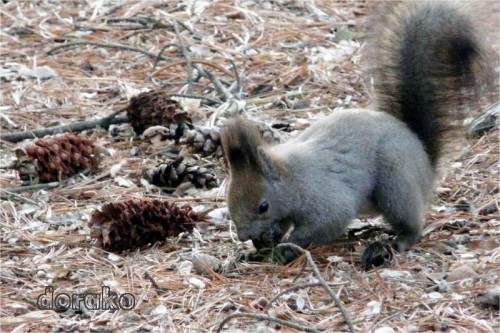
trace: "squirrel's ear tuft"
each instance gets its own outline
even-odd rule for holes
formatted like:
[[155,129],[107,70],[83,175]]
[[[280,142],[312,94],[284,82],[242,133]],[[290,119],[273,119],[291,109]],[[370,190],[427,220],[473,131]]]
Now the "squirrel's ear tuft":
[[250,122],[238,116],[237,118],[230,120],[226,125],[221,134],[221,142],[225,155],[230,167],[234,171],[241,168],[251,166],[255,167],[258,163],[258,149],[263,143],[258,130],[257,127]]
[[265,177],[270,177],[274,178],[279,177],[275,163],[267,153],[264,148],[265,144],[256,125],[251,122],[240,117],[238,117],[229,121],[222,132],[221,137],[221,141],[225,156],[233,173],[245,170],[251,170],[260,173]]

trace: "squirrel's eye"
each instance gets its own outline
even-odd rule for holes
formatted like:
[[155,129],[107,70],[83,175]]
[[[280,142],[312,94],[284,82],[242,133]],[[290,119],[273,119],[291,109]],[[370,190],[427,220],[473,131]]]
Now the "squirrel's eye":
[[259,214],[263,214],[264,213],[268,210],[269,206],[269,204],[267,200],[263,200],[265,201],[262,201],[259,207]]

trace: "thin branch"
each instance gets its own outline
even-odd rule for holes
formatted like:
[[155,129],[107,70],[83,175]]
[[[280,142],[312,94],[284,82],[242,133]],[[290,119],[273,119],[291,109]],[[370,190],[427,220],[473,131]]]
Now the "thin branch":
[[136,27],[130,26],[132,27],[125,27],[124,30],[149,29],[156,23],[155,21],[150,19],[137,18],[135,17],[125,18],[113,17],[115,18],[110,18],[105,21],[109,25],[113,25],[109,23],[113,23],[128,22],[134,23],[138,23],[140,26]]
[[157,293],[162,292],[164,292],[168,290],[169,289],[159,286],[158,284],[152,275],[150,275],[150,273],[146,271],[144,274],[144,275],[152,284],[155,289],[156,289]]
[[237,96],[240,97],[241,97],[242,90],[242,86],[241,77],[236,64],[234,60],[233,59],[229,59],[230,63],[231,61],[232,66],[235,76],[237,85],[236,86]]
[[314,262],[311,255],[309,251],[305,250],[299,246],[291,243],[282,243],[277,246],[277,248],[284,248],[288,247],[304,255],[309,265],[313,271],[316,277],[319,281],[323,287],[328,293],[335,303],[339,309],[347,324],[351,332],[355,332],[355,330],[351,320],[347,312],[340,299],[333,291],[328,285],[321,275],[318,268]]
[[215,87],[218,92],[224,97],[223,101],[229,101],[233,99],[233,95],[228,90],[220,81],[216,76],[209,71],[204,69],[203,68],[203,67],[197,64],[194,64],[194,66],[198,71],[199,73],[210,80]]
[[178,47],[186,62],[188,79],[188,94],[192,94],[193,92],[193,69],[190,56],[189,55],[185,47],[183,39],[179,31],[179,26],[178,21],[174,21],[174,25],[173,23],[174,28],[178,41]]
[[43,137],[47,135],[51,135],[59,133],[72,132],[78,132],[93,128],[100,126],[104,128],[112,124],[116,124],[125,123],[129,121],[125,115],[120,117],[113,117],[112,119],[108,117],[96,120],[84,121],[71,124],[47,128],[18,132],[9,133],[0,135],[0,140],[2,140],[14,143],[27,139],[33,139]]
[[15,193],[19,193],[32,191],[36,191],[49,188],[54,188],[60,186],[60,182],[52,182],[48,183],[38,184],[23,186],[15,188],[7,188],[3,190],[6,192]]
[[20,202],[28,203],[37,206],[40,204],[34,201],[23,197],[19,195],[4,189],[0,189],[0,200],[16,200]]
[[[154,59],[158,58],[158,55],[142,49],[131,47],[126,45],[114,44],[110,44],[94,42],[70,42],[53,48],[45,54],[50,55],[56,51],[65,48],[76,46],[90,45],[95,46],[106,48],[111,48],[124,50],[129,51],[138,52],[150,57]],[[161,55],[158,59],[165,60],[169,60]]]
[[179,45],[174,43],[169,43],[162,47],[162,48],[158,54],[154,63],[153,68],[154,69],[155,69],[159,61],[161,60],[162,54],[168,47],[174,47],[179,48]]
[[197,33],[192,30],[188,25],[181,21],[177,21],[181,26],[187,30],[192,34],[194,38],[199,39],[201,40],[204,36]]
[[255,314],[249,313],[235,313],[237,314],[232,314],[223,319],[217,328],[216,332],[220,332],[225,324],[232,319],[241,317],[246,318],[256,319],[262,321],[267,321],[272,322],[304,332],[322,332],[314,327],[306,326],[288,321],[283,320],[264,315]]

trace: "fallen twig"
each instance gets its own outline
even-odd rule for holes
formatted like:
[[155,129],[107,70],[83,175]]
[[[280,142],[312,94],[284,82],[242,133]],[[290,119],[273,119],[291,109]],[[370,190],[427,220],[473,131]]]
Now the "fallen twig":
[[230,63],[231,62],[235,77],[236,77],[236,89],[237,95],[240,99],[241,98],[242,90],[242,86],[241,77],[236,64],[234,60],[233,59],[229,59]]
[[178,47],[180,51],[186,62],[188,79],[188,94],[192,94],[193,92],[193,69],[190,56],[189,55],[184,44],[184,42],[181,35],[180,34],[179,29],[179,25],[177,21],[174,21],[174,25],[173,23],[174,28],[178,41]]
[[19,193],[32,191],[36,191],[49,188],[54,188],[60,186],[60,182],[51,182],[49,183],[37,184],[12,188],[7,188],[3,190],[4,192],[15,193]]
[[14,193],[4,189],[0,189],[0,200],[15,200],[21,202],[27,203],[38,206],[39,204],[36,202],[32,200],[25,198]]
[[31,139],[43,137],[47,135],[51,135],[68,132],[79,132],[88,129],[95,128],[99,126],[105,128],[112,124],[128,123],[128,118],[125,116],[116,117],[115,115],[123,111],[122,109],[105,118],[93,120],[79,122],[71,124],[34,130],[23,131],[4,134],[0,136],[0,140],[3,140],[14,143],[27,139]]
[[344,306],[339,298],[328,285],[321,275],[318,268],[314,262],[311,255],[309,251],[305,250],[299,246],[291,243],[282,243],[277,246],[277,248],[283,248],[287,247],[292,249],[302,254],[306,257],[307,262],[313,271],[315,275],[319,282],[328,293],[335,303],[339,309],[347,324],[349,328],[350,332],[355,332],[355,330],[351,320]]
[[112,48],[141,53],[154,59],[169,60],[162,56],[157,55],[145,50],[125,45],[115,44],[110,44],[94,42],[70,42],[53,48],[45,54],[50,55],[56,51],[65,48],[76,46],[90,45],[95,46],[106,48]]
[[168,290],[169,289],[159,286],[155,279],[154,279],[152,275],[148,274],[150,273],[146,271],[144,274],[144,275],[152,284],[155,289],[156,289],[157,293],[162,292],[164,292]]
[[173,43],[169,43],[162,47],[162,48],[156,57],[156,59],[153,66],[153,69],[155,69],[158,63],[162,58],[162,53],[169,47],[174,47],[179,48],[178,44]]
[[194,66],[198,71],[199,73],[210,80],[215,87],[218,92],[224,97],[224,101],[229,101],[233,99],[233,95],[231,93],[221,82],[214,74],[207,70],[206,70],[198,64],[194,64]]

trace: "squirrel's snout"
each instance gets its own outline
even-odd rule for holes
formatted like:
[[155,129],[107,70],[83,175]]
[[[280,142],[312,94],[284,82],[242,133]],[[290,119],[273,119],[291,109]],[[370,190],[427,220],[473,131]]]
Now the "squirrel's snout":
[[238,238],[243,242],[248,240],[252,240],[253,245],[258,249],[271,246],[273,243],[272,235],[269,231],[267,232],[257,229],[259,228],[252,229],[248,229],[240,228],[237,230]]
[[255,231],[245,228],[237,227],[237,234],[239,239],[243,242],[249,240],[251,240],[257,238],[258,235],[254,235]]

